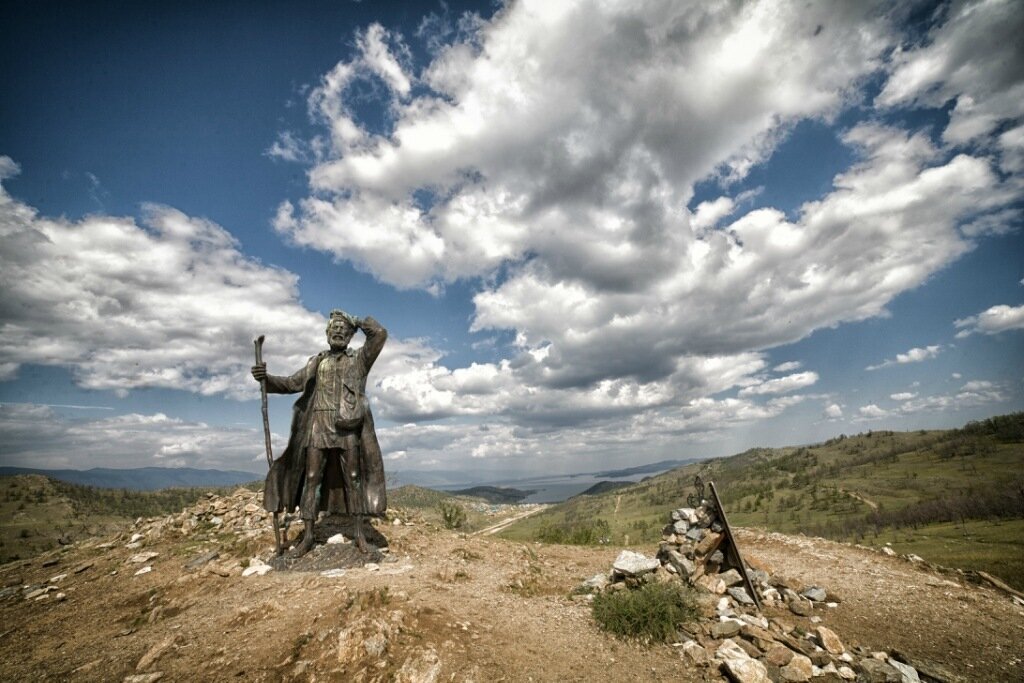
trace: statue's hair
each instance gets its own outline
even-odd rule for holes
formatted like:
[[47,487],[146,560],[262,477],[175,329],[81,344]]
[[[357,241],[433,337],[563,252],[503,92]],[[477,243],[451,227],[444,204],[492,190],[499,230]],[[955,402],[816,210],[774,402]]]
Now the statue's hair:
[[357,329],[356,318],[348,313],[340,309],[333,309],[330,313],[329,319],[325,331],[329,331],[331,323],[336,319],[341,319],[347,322],[353,329]]

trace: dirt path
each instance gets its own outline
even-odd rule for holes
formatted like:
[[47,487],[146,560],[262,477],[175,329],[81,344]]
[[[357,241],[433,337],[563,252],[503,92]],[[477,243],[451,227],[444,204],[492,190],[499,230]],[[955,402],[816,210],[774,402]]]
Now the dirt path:
[[[160,553],[148,562],[153,571],[134,576],[141,564],[130,562],[126,536],[111,548],[80,547],[27,562],[0,566],[0,580],[14,588],[0,599],[2,680],[117,681],[139,672],[164,672],[163,680],[328,681],[437,681],[719,681],[718,673],[686,664],[675,647],[630,645],[605,634],[594,625],[587,602],[569,594],[583,579],[608,569],[620,549],[513,543],[486,535],[464,535],[420,524],[379,528],[392,544],[388,561],[333,576],[299,572],[277,572],[245,578],[225,538],[212,535],[209,541],[174,537],[148,542],[141,550]],[[838,607],[817,612],[846,642],[876,649],[898,648],[939,661],[973,681],[1024,681],[1024,610],[999,593],[967,584],[867,550],[821,540],[737,530],[744,554],[797,582],[823,586],[844,599]],[[203,549],[220,548],[222,555],[205,570],[187,572],[182,566]],[[45,583],[64,573],[47,599],[26,600],[21,585]],[[272,545],[267,532],[253,546],[265,553]],[[809,619],[787,615],[787,619],[810,630]],[[44,559],[58,559],[55,565],[41,567]],[[651,555],[657,548],[637,547]]]
[[517,512],[512,516],[500,522],[473,533],[474,536],[493,535],[510,526],[520,520],[537,513],[547,508],[547,506],[538,506],[536,507],[527,509],[521,512]]
[[878,510],[878,504],[855,491],[849,491],[840,488],[839,490],[843,493],[851,497],[864,503],[873,510]]

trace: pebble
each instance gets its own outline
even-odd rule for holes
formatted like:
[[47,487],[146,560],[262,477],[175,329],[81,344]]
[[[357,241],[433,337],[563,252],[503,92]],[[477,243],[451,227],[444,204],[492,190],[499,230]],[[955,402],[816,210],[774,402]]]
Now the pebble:
[[336,568],[335,569],[331,569],[320,572],[320,575],[329,578],[339,578],[345,576],[346,572],[346,569]]
[[159,553],[151,551],[140,553],[134,555],[129,558],[128,562],[139,564],[144,563],[158,556]]
[[152,566],[148,565],[141,568],[134,573],[134,576],[138,576],[141,575],[146,574],[152,571]]
[[248,566],[243,570],[242,575],[243,577],[256,576],[262,576],[273,570],[272,566],[265,563],[258,558],[253,557],[250,561]]
[[344,544],[348,542],[344,535],[340,533],[331,536],[327,539],[326,543],[330,545],[340,544]]

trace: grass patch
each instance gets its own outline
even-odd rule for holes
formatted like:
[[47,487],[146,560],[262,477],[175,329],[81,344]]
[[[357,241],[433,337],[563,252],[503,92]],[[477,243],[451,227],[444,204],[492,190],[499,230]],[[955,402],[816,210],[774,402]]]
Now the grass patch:
[[678,629],[681,624],[695,620],[698,616],[695,595],[678,582],[668,583],[650,583],[634,590],[624,590],[596,595],[592,604],[594,619],[601,628],[623,638],[649,642],[670,642],[678,639]]
[[1024,590],[1024,520],[999,520],[995,521],[968,521],[964,523],[948,523],[923,526],[917,529],[887,529],[871,540],[871,545],[881,545],[889,541],[895,551],[901,554],[915,554],[928,561],[945,566],[984,571],[999,577],[1018,590]]
[[607,521],[603,519],[596,519],[570,524],[560,524],[548,523],[541,526],[537,531],[535,535],[536,540],[546,543],[578,545],[589,545],[606,544],[610,541],[611,529]]

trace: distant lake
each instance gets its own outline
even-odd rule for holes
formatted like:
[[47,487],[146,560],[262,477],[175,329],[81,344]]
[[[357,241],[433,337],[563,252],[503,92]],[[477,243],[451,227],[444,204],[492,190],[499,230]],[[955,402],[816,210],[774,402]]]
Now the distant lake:
[[[646,477],[654,476],[661,472],[634,475],[626,477],[595,477],[587,474],[573,475],[564,475],[512,480],[489,481],[473,484],[534,491],[536,492],[519,502],[524,503],[554,503],[561,502],[586,490],[600,481],[637,482]],[[467,485],[436,487],[445,490],[457,490],[471,487]]]

